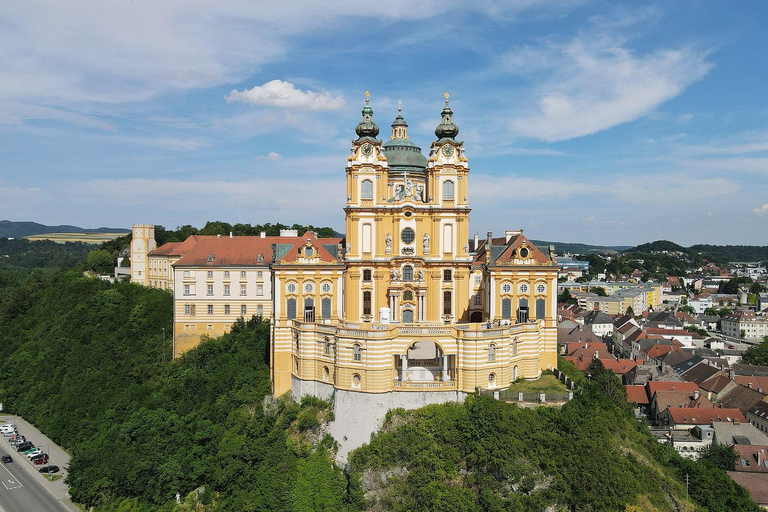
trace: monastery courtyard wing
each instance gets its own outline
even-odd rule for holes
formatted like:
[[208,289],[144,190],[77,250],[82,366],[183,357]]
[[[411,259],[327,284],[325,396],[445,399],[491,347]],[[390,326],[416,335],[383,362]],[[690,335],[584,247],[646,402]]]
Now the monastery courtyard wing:
[[507,231],[502,238],[469,236],[469,166],[447,96],[427,158],[408,137],[407,123],[398,111],[388,142],[382,142],[367,98],[346,165],[346,239],[319,239],[312,233],[286,233],[279,237],[192,237],[183,243],[152,250],[151,226],[135,226],[132,259],[143,266],[132,273],[133,281],[174,290],[174,352],[175,356],[199,343],[200,334],[221,335],[237,317],[258,314],[272,318],[271,368],[274,394],[292,393],[296,398],[308,394],[327,398],[339,392],[398,395],[393,407],[420,392],[457,400],[479,388],[501,388],[520,378],[537,378],[543,370],[556,367],[556,295],[558,269],[551,255],[538,250],[520,231]]

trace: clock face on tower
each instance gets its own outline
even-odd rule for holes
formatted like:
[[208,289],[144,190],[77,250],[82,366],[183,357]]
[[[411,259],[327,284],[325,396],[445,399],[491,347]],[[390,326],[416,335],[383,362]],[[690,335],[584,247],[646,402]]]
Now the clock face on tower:
[[453,146],[447,144],[442,148],[442,152],[444,156],[449,157],[453,155],[454,151],[454,150]]
[[366,143],[362,146],[361,150],[362,154],[366,156],[370,156],[373,152],[373,148],[371,144]]

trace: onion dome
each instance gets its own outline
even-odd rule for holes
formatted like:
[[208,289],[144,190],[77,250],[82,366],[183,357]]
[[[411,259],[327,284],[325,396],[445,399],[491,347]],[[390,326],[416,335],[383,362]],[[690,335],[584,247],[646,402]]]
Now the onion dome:
[[452,118],[453,113],[449,105],[449,93],[444,93],[445,101],[445,105],[441,113],[442,119],[440,123],[435,130],[435,134],[439,140],[448,139],[455,139],[459,132],[458,126],[453,123]]
[[408,139],[407,128],[408,126],[401,114],[401,107],[399,104],[398,109],[398,115],[392,124],[392,134],[391,139],[382,145],[382,152],[387,159],[389,174],[408,173],[423,173],[426,167],[427,161],[426,157],[421,153],[421,149]]
[[372,121],[373,111],[369,104],[370,93],[366,90],[366,104],[362,111],[362,120],[358,124],[355,131],[358,136],[358,141],[364,139],[374,139],[379,133],[379,127]]

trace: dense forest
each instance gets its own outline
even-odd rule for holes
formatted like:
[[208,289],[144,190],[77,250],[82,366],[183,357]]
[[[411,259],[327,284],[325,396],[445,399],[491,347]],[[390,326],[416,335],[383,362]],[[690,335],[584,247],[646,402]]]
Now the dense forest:
[[90,251],[94,249],[94,245],[80,242],[68,242],[62,244],[47,240],[31,241],[24,239],[14,239],[0,238],[0,266],[25,269],[69,269],[84,261]]
[[[319,510],[508,510],[639,511],[757,511],[749,496],[709,460],[690,463],[656,442],[626,408],[624,389],[610,372],[593,371],[593,381],[583,382],[574,400],[562,408],[523,409],[482,396],[472,396],[465,402],[390,413],[384,432],[350,456],[349,473],[333,464],[336,443],[324,433],[333,414],[329,403],[307,398],[300,404],[269,396],[269,324],[257,318],[236,322],[230,334],[208,341],[176,360],[170,360],[171,298],[167,292],[124,283],[113,284],[81,276],[81,272],[27,273],[0,268],[0,396],[9,411],[24,416],[72,454],[68,478],[72,498],[100,512],[178,511]],[[684,475],[690,476],[692,504],[685,496]],[[173,499],[177,491],[185,498],[180,508]]]

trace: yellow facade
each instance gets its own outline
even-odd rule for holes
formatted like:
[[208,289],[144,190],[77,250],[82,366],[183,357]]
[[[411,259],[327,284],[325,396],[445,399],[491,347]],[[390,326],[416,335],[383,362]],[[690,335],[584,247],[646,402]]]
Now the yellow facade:
[[[388,143],[378,140],[371,107],[366,104],[346,168],[346,240],[342,251],[328,261],[276,261],[273,265],[275,280],[275,307],[272,368],[274,393],[329,395],[335,390],[383,393],[398,391],[447,391],[472,392],[477,388],[501,388],[520,378],[537,378],[543,369],[556,367],[556,296],[558,267],[519,232],[508,232],[503,239],[470,240],[468,195],[469,167],[447,100],[427,159],[408,138],[406,122],[398,114]],[[324,315],[295,309],[309,299],[317,306],[323,282],[331,284],[328,297],[333,307]],[[292,248],[291,253],[301,254],[301,247]],[[310,285],[310,297],[302,294]]]

